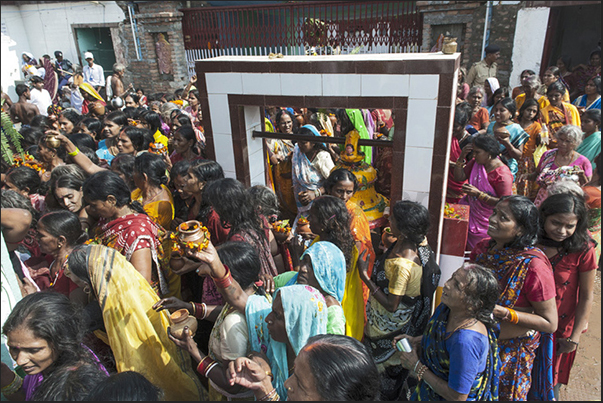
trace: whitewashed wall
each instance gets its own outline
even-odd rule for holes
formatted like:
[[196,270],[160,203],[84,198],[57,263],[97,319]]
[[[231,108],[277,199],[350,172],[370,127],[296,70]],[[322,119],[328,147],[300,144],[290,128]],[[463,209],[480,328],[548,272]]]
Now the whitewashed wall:
[[97,4],[90,2],[70,2],[30,4],[19,6],[1,6],[2,38],[2,72],[1,76],[3,89],[10,95],[13,100],[17,99],[14,89],[14,82],[23,79],[20,69],[22,52],[27,51],[32,53],[38,58],[45,54],[53,55],[54,51],[61,50],[65,58],[70,60],[74,63],[78,63],[75,40],[72,30],[72,24],[97,24],[122,22],[126,17],[122,9],[113,1],[104,1]]
[[530,69],[539,74],[544,47],[550,10],[549,8],[526,8],[519,10],[517,17],[512,59],[512,69],[510,77],[510,87],[513,88],[520,85],[520,75],[523,70]]

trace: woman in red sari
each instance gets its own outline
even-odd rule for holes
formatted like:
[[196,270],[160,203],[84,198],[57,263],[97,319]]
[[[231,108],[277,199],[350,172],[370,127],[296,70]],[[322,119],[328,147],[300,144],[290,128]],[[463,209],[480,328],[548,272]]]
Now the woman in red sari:
[[559,401],[559,391],[561,384],[567,385],[582,332],[586,331],[594,297],[593,293],[597,266],[595,245],[588,232],[588,215],[587,208],[583,199],[571,194],[556,194],[548,197],[540,207],[541,224],[538,247],[544,251],[551,263],[555,279],[557,308],[559,317],[557,330],[554,335],[556,347],[556,353],[554,357],[554,374],[555,396]]
[[89,216],[100,218],[94,233],[95,237],[90,243],[100,244],[113,248],[120,252],[149,283],[160,297],[175,296],[181,298],[180,277],[174,274],[170,269],[169,262],[171,247],[169,239],[166,235],[165,230],[155,223],[144,211],[140,203],[132,201],[130,191],[124,180],[117,174],[111,171],[101,171],[89,177],[83,184],[83,191]]

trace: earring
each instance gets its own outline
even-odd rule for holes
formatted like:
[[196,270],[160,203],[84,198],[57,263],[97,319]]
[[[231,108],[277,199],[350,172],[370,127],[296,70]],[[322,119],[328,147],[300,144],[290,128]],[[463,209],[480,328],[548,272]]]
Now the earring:
[[86,295],[89,295],[91,291],[89,286],[87,285],[85,285],[82,290]]

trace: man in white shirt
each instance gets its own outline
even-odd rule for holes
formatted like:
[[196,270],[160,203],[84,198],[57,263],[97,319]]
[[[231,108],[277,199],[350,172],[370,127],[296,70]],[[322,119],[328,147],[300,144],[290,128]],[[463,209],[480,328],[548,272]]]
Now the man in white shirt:
[[103,67],[94,63],[94,58],[92,52],[84,52],[85,59],[88,63],[88,65],[83,67],[83,74],[84,82],[88,83],[94,87],[96,91],[99,91],[101,87],[105,87],[105,82],[104,71]]
[[30,98],[29,102],[37,106],[40,114],[48,116],[47,109],[52,103],[52,99],[48,91],[44,87],[44,81],[41,77],[37,76],[33,76],[31,79],[31,83]]

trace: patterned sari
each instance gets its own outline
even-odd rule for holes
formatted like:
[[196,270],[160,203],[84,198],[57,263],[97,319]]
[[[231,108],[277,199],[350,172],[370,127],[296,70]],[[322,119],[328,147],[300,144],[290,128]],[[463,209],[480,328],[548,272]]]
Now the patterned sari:
[[[446,348],[446,331],[449,309],[446,305],[440,304],[436,309],[428,324],[422,339],[421,362],[425,364],[431,372],[442,379],[447,380],[451,369],[448,352]],[[467,397],[466,401],[498,401],[498,392],[500,368],[500,362],[498,350],[497,336],[494,329],[488,329],[489,350],[485,370],[478,375]],[[417,386],[411,401],[424,401],[445,400],[436,393],[423,379]]]
[[571,124],[581,127],[581,122],[580,115],[576,107],[566,102],[562,102],[562,108],[554,107],[550,103],[543,108],[541,108],[541,115],[543,122],[548,126],[550,141],[547,147],[550,149],[556,148],[557,146],[556,134],[559,129],[565,125]]
[[[528,394],[537,400],[554,400],[553,387],[553,334],[531,331],[526,336],[503,340],[498,340],[500,357],[502,365],[500,377],[499,392],[500,400],[514,401],[527,400]],[[531,260],[537,258],[544,262],[550,267],[550,263],[544,254],[535,247],[528,247],[521,251],[509,248],[501,250],[490,250],[477,256],[474,262],[492,269],[498,280],[502,290],[498,304],[504,307],[513,308],[523,288]]]
[[[287,336],[296,356],[306,344],[309,338],[317,335],[326,334],[327,326],[327,311],[325,299],[316,288],[305,285],[293,285],[279,288],[274,295],[280,294],[283,306]],[[248,298],[245,311],[249,335],[250,350],[266,353],[273,375],[273,384],[282,400],[287,400],[287,391],[283,384],[290,374],[290,370],[293,364],[287,361],[287,348],[285,343],[274,341],[270,335],[265,319],[272,311],[272,302],[269,298],[264,296],[253,295]]]
[[86,243],[99,244],[113,248],[124,255],[129,262],[134,252],[140,249],[149,248],[152,256],[153,266],[151,285],[158,295],[164,297],[175,296],[180,299],[180,290],[181,284],[180,277],[172,272],[169,263],[171,253],[164,251],[171,251],[171,241],[164,229],[159,226],[145,214],[129,214],[98,226],[94,238]]
[[[509,140],[515,149],[523,149],[523,145],[528,141],[530,137],[518,123],[512,123],[504,127],[510,133]],[[501,144],[499,145],[500,151],[500,158],[509,168],[515,178],[519,168],[517,160],[511,157],[510,156],[505,146]],[[487,129],[487,134],[494,135],[493,129],[496,122],[492,122]]]
[[151,382],[165,391],[165,401],[178,400],[206,400],[207,395],[198,378],[192,369],[190,355],[176,346],[168,337],[167,328],[171,324],[167,310],[157,312],[150,307],[160,299],[147,282],[121,254],[114,250],[100,245],[94,245],[87,251],[87,265],[92,287],[101,307],[108,341],[115,358],[118,372],[133,371],[141,373]]
[[[534,122],[529,126],[524,129],[530,137],[524,145],[522,157],[519,162],[519,167],[518,176],[522,174],[530,174],[536,170],[536,166],[533,155],[536,148],[536,144],[542,130],[542,126],[538,122]],[[534,200],[538,191],[538,187],[535,181],[521,180],[523,181],[516,180],[517,190],[517,195],[522,195]]]
[[589,209],[588,212],[588,229],[592,237],[596,242],[597,244],[595,249],[597,261],[600,261],[601,251],[601,189],[593,186],[586,186],[583,188],[586,200]]
[[[488,237],[487,232],[489,218],[493,211],[494,207],[483,202],[476,197],[465,195],[460,203],[469,205],[470,209],[467,244],[466,247],[467,250],[472,250],[479,241]],[[498,197],[495,190],[489,182],[487,172],[483,164],[474,163],[470,175],[468,179],[468,183],[474,186],[482,192],[494,197]]]
[[[430,318],[434,292],[438,285],[441,272],[431,248],[425,242],[418,247],[418,253],[422,264],[421,295],[414,298],[403,296],[400,303],[395,312],[389,312],[371,295],[366,307],[367,323],[363,342],[374,358],[381,376],[381,399],[386,400],[408,400],[415,389],[417,383],[415,379],[410,376],[410,372],[402,367],[397,351],[393,346],[392,342],[395,336],[402,334],[406,334],[412,337],[422,335]],[[390,282],[386,275],[386,260],[397,243],[395,243],[375,262],[371,279],[387,296]]]

